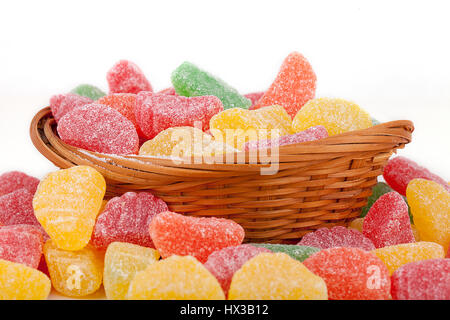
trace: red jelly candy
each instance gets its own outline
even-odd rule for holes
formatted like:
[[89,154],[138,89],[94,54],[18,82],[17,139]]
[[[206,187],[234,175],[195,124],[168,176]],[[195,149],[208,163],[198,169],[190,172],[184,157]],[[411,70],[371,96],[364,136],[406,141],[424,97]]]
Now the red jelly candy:
[[108,71],[107,76],[107,81],[109,85],[110,93],[132,93],[136,94],[142,91],[153,91],[152,86],[138,66],[132,62],[126,60],[122,60],[117,63]]
[[255,105],[256,105],[261,98],[264,94],[264,92],[256,92],[252,93],[249,93],[244,95],[247,99],[251,100],[252,104],[249,108],[251,110],[253,110]]
[[401,156],[399,156],[389,160],[385,167],[384,166],[383,176],[385,180],[389,185],[392,188],[399,193],[404,196],[406,195],[406,189],[409,182],[414,179],[420,178],[433,181],[440,184],[446,188],[450,193],[450,187],[446,181],[440,177],[432,173],[427,169],[418,165],[418,164],[411,160]]
[[148,192],[127,192],[120,197],[116,197],[109,200],[102,213],[99,215],[95,225],[92,237],[92,244],[99,249],[106,249],[111,242],[126,242],[148,247],[155,248],[149,233],[149,227],[150,223],[155,216],[161,212],[167,211],[168,208],[165,202]]
[[24,188],[34,195],[35,192],[40,181],[36,178],[28,175],[24,173],[16,171],[11,171],[0,175],[0,196],[10,193],[19,189]]
[[18,225],[16,226],[6,226],[0,227],[0,259],[22,264],[26,265],[32,268],[38,268],[42,254],[43,240],[39,230],[32,226],[26,225]]
[[265,248],[252,246],[253,245],[243,244],[243,245],[228,247],[212,253],[208,258],[204,266],[216,277],[225,293],[227,295],[231,282],[232,278],[235,272],[241,268],[245,262],[257,255],[264,252],[270,253],[271,251]]
[[328,296],[330,300],[378,300],[390,298],[390,284],[389,271],[382,261],[372,253],[358,248],[350,248],[341,247],[322,250],[314,254],[304,261],[303,263],[309,270],[323,279],[326,283],[328,291]]
[[304,56],[297,52],[293,52],[285,59],[276,78],[268,90],[264,94],[254,107],[256,109],[267,106],[278,105],[283,106],[291,117],[294,118],[296,114],[308,100],[314,98],[316,86],[316,76],[311,66]]
[[373,242],[376,248],[382,248],[386,246],[390,246],[399,244],[415,242],[415,239],[411,227],[407,204],[399,193],[395,192],[390,192],[379,197],[369,210],[363,222],[363,234]]
[[178,255],[182,256],[189,255],[193,256],[203,263],[207,260],[208,256],[213,252],[229,246],[236,246],[241,244],[245,235],[243,228],[232,220],[215,218],[202,218],[186,216],[171,212],[163,212],[154,217],[150,225],[150,234],[156,248],[164,259],[172,255]]
[[392,298],[396,300],[450,300],[450,259],[430,259],[406,264],[398,269],[394,272],[391,279],[392,293]]
[[154,137],[160,132],[168,128],[186,126],[195,126],[195,122],[200,122],[202,126],[201,130],[205,131],[209,129],[209,121],[213,116],[223,110],[223,106],[221,100],[214,96],[202,96],[194,97],[174,96],[162,94],[155,94],[147,92],[143,92],[138,94],[135,114],[138,125],[146,137],[150,139]]
[[93,100],[87,97],[71,93],[66,94],[61,94],[52,96],[50,100],[50,107],[55,120],[58,122],[65,114],[79,107],[83,106],[87,104],[93,103]]
[[306,234],[297,245],[315,247],[323,249],[338,247],[347,247],[360,248],[369,251],[376,249],[371,240],[367,238],[361,233],[354,229],[348,229],[341,226],[337,226],[330,229],[328,228],[321,228],[313,232]]
[[6,225],[4,226],[22,224],[35,225],[40,226],[40,225],[34,214],[33,206],[32,203],[33,199],[33,195],[27,189],[23,188],[0,197],[0,225]]
[[173,87],[169,87],[169,88],[164,89],[158,92],[158,94],[172,95],[176,96],[177,95],[175,89]]
[[137,154],[139,147],[139,139],[136,129],[132,123],[119,112],[116,110],[101,104],[90,104],[85,106],[78,108],[67,114],[59,121],[57,128],[58,133],[61,139],[68,144],[73,146],[100,153],[115,154]]

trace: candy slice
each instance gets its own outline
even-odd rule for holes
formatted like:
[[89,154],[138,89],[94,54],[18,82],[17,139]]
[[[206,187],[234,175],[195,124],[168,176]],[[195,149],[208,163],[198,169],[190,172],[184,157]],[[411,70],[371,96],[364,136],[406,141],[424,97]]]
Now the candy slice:
[[37,227],[26,225],[19,225],[15,226],[6,226],[0,227],[0,259],[7,260],[12,262],[24,264],[32,268],[38,268],[41,259],[43,242],[42,235]]
[[323,125],[330,136],[349,131],[370,128],[372,124],[369,114],[354,103],[342,99],[322,98],[317,98],[307,102],[295,116],[292,125],[293,130],[296,132],[302,131],[312,126]]
[[97,100],[102,97],[106,95],[102,90],[95,86],[88,84],[81,84],[71,90],[71,93],[77,94],[81,96],[87,97],[93,100]]
[[311,272],[300,262],[283,253],[261,253],[248,261],[236,272],[232,279],[228,295],[229,300],[327,300],[327,288],[325,283],[322,279]]
[[336,247],[343,247],[360,248],[366,250],[371,250],[375,249],[375,247],[371,240],[366,237],[358,231],[353,229],[348,229],[344,227],[340,226],[336,226],[332,228],[321,228],[313,232],[304,235],[300,242],[297,244],[300,245],[314,247],[324,249]]
[[202,70],[193,64],[188,62],[184,62],[172,73],[171,80],[177,94],[181,96],[191,97],[198,96],[205,96],[210,95],[218,97],[221,101],[225,109],[238,107],[247,109],[251,106],[251,101],[238,93],[238,91],[227,84],[222,80],[205,71]]
[[445,250],[448,250],[450,242],[450,193],[446,191],[444,187],[435,182],[421,179],[413,179],[408,185],[407,192],[407,197],[414,219],[414,223],[419,233],[421,240],[428,241],[432,241],[441,244]]
[[450,186],[445,180],[438,176],[432,173],[427,169],[418,165],[417,163],[407,158],[399,156],[389,160],[383,170],[383,176],[387,183],[396,191],[403,195],[406,195],[406,190],[408,185],[411,180],[419,178],[428,180],[433,181],[443,186],[446,190],[450,192]]
[[253,246],[253,245],[244,244],[243,245],[228,247],[212,253],[208,258],[204,265],[217,279],[226,295],[227,295],[233,275],[238,270],[250,259],[259,254],[265,252],[272,252],[265,248]]
[[242,243],[245,235],[244,229],[238,224],[231,220],[215,218],[201,218],[186,216],[171,212],[164,212],[155,216],[150,225],[150,234],[156,248],[164,259],[172,255],[179,255],[181,256],[190,255],[196,258],[201,262],[204,263],[212,252],[222,249],[229,246],[236,246]]
[[77,251],[67,251],[58,248],[54,242],[50,240],[45,243],[44,248],[44,253],[50,276],[53,287],[60,293],[70,297],[82,297],[96,292],[100,287],[102,283],[103,269],[103,263],[104,253],[98,251],[89,245],[82,249]]
[[251,110],[253,110],[255,105],[257,105],[258,102],[264,94],[264,92],[255,92],[251,93],[248,93],[243,96],[250,100],[252,104],[251,105],[249,108]]
[[195,258],[188,256],[185,257],[173,256],[171,257],[149,265],[144,271],[137,273],[130,285],[127,299],[140,300],[224,300],[224,294],[216,278],[199,262]]
[[450,259],[431,259],[407,264],[401,267],[393,273],[391,280],[392,284],[392,288],[391,290],[393,299],[398,300],[450,300]]
[[443,247],[437,243],[421,241],[421,242],[402,244],[380,248],[373,251],[385,264],[388,268],[391,274],[403,265],[413,262],[430,259],[437,259],[444,258],[445,253]]
[[273,252],[279,252],[284,253],[288,255],[292,258],[302,262],[306,259],[311,255],[321,250],[321,249],[313,247],[308,246],[296,245],[271,244],[262,243],[252,244],[253,246],[265,248]]
[[132,122],[127,119],[118,111],[107,106],[99,104],[90,104],[82,107],[78,108],[67,114],[59,121],[57,129],[60,138],[66,143],[73,146],[100,153],[115,154],[137,154],[139,147],[139,140],[137,132]]
[[114,65],[107,73],[107,80],[109,87],[111,93],[132,93],[136,94],[142,91],[153,91],[152,86],[138,66],[132,62],[125,60],[121,60]]
[[304,261],[304,265],[311,271],[325,281],[327,286],[329,299],[336,300],[378,300],[390,298],[390,286],[389,271],[380,259],[372,253],[358,248],[350,248],[341,247],[326,249],[314,254]]
[[51,290],[51,283],[49,278],[43,273],[33,268],[28,267],[24,265],[0,259],[0,300],[46,300]]
[[28,175],[22,172],[16,171],[11,171],[0,175],[0,196],[2,196],[20,189],[24,188],[34,195],[40,180],[34,177]]
[[316,86],[316,76],[311,66],[304,56],[297,52],[293,52],[285,59],[276,78],[270,87],[259,100],[257,104],[254,108],[257,109],[261,107],[273,105],[279,105],[283,106],[291,117],[294,117],[307,101],[314,98]]
[[159,254],[156,250],[128,243],[114,242],[109,245],[105,255],[103,281],[106,295],[109,300],[122,300],[126,299],[130,283],[138,272],[145,270],[147,266],[159,260]]
[[86,246],[90,239],[97,215],[102,204],[102,200],[106,190],[106,184],[102,175],[93,168],[86,166],[78,166],[67,169],[57,171],[48,175],[40,184],[33,200],[33,205],[36,217],[58,247],[67,250],[79,250]]
[[119,197],[112,198],[108,203],[103,211],[98,217],[94,229],[92,237],[92,243],[96,248],[105,249],[113,242],[124,242],[131,243],[147,247],[155,247],[150,237],[149,228],[150,223],[157,214],[168,210],[166,203],[149,192],[128,192]]
[[61,94],[52,96],[50,100],[50,107],[55,120],[58,122],[64,115],[80,107],[88,104],[93,103],[93,100],[87,97],[81,96],[77,94],[71,93],[66,94]]
[[400,194],[396,192],[390,192],[381,196],[372,206],[364,219],[363,228],[363,234],[372,241],[376,248],[381,248],[386,246],[390,246],[398,244],[415,242],[410,222],[407,205]]

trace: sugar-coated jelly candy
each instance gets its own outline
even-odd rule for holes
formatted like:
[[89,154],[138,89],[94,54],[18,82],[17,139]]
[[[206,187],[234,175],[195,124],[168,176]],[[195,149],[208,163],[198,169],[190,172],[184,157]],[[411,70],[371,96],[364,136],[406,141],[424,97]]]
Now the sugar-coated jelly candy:
[[435,182],[422,179],[413,179],[408,185],[406,192],[408,201],[410,205],[414,220],[414,224],[419,232],[420,239],[424,241],[431,241],[441,244],[447,251],[450,243],[450,193],[446,191],[444,187]]
[[265,248],[273,252],[279,252],[284,253],[288,255],[292,258],[302,262],[306,259],[311,255],[321,250],[322,249],[308,246],[299,245],[279,244],[260,243],[256,244],[252,244],[253,246]]
[[156,250],[128,243],[118,242],[114,242],[109,245],[105,255],[103,281],[106,295],[109,300],[122,300],[126,299],[130,283],[138,272],[145,270],[148,265],[159,260],[159,254]]
[[156,94],[149,92],[143,92],[137,95],[137,99],[135,112],[136,120],[140,129],[149,140],[154,137],[160,132],[168,128],[184,126],[195,126],[197,122],[201,125],[201,130],[207,130],[209,127],[209,121],[213,116],[223,110],[222,102],[217,97],[213,96],[186,97],[161,94]]
[[366,237],[360,232],[356,230],[347,228],[340,226],[336,226],[331,228],[321,228],[313,232],[304,235],[300,242],[298,243],[299,245],[315,247],[323,249],[331,248],[336,247],[347,247],[360,248],[366,250],[371,250],[375,249],[375,247],[371,240]]
[[283,106],[291,117],[294,117],[307,101],[314,98],[316,86],[316,76],[310,64],[304,56],[296,51],[287,56],[282,65],[276,78],[269,88],[259,100],[257,104],[254,108],[258,108],[273,105],[279,105]]
[[382,182],[378,182],[372,189],[372,194],[368,197],[367,202],[367,204],[362,208],[361,209],[361,217],[365,217],[371,207],[379,197],[385,194],[393,191],[393,189],[389,187],[386,183]]
[[261,253],[248,261],[236,272],[232,279],[228,295],[228,300],[327,300],[327,287],[324,280],[312,273],[300,262],[283,253]]
[[166,203],[162,200],[148,192],[127,192],[121,196],[112,198],[98,217],[94,229],[92,236],[92,244],[97,248],[102,249],[106,249],[111,242],[123,242],[132,243],[147,247],[154,247],[148,230],[151,221],[157,214],[168,210]]
[[373,251],[384,263],[388,268],[391,274],[400,267],[409,263],[423,260],[444,258],[445,253],[443,247],[437,243],[421,241],[413,243],[401,244],[377,249]]
[[406,195],[406,190],[408,185],[411,180],[420,178],[428,180],[433,181],[443,186],[446,190],[450,192],[450,185],[443,179],[435,174],[432,173],[427,169],[419,165],[415,162],[405,157],[397,156],[397,157],[390,159],[386,165],[383,170],[383,176],[387,183],[396,191],[403,195]]
[[22,188],[2,196],[0,196],[0,225],[14,225],[19,224],[40,225],[36,218],[33,208],[33,194],[26,189]]
[[128,293],[128,299],[133,300],[225,300],[224,294],[217,280],[201,263],[191,256],[179,257],[181,256],[173,256],[171,257],[149,265],[144,271],[137,273],[130,285]]
[[396,300],[450,300],[450,259],[431,259],[407,264],[401,267],[394,272],[391,279],[391,286],[392,298]]
[[97,87],[93,85],[87,84],[81,84],[71,90],[71,93],[77,94],[81,96],[87,97],[93,100],[97,100],[107,94]]
[[184,62],[177,69],[173,71],[171,78],[172,83],[178,95],[189,97],[200,96],[206,96],[210,95],[218,97],[222,102],[225,109],[238,107],[247,109],[251,105],[251,101],[238,93],[238,91],[227,84],[222,80],[205,71],[202,70],[193,64],[188,62]]
[[81,96],[77,94],[71,93],[66,94],[61,94],[52,96],[50,100],[50,107],[55,120],[58,122],[64,115],[77,108],[83,106],[87,104],[93,103],[93,100],[87,97]]
[[389,192],[378,198],[372,206],[364,219],[363,228],[363,234],[372,241],[376,248],[381,248],[386,246],[390,246],[398,244],[415,242],[414,236],[412,230],[408,211],[408,207],[402,196],[396,192]]
[[101,174],[93,168],[86,166],[77,166],[71,168],[50,173],[47,177],[42,180],[35,195],[33,202],[34,211],[37,218],[51,238],[59,248],[67,250],[79,250],[87,245],[91,237],[97,215],[101,207],[106,188],[105,180]]
[[249,108],[251,110],[255,109],[254,108],[254,107],[264,94],[264,92],[254,92],[246,94],[243,96],[250,100],[252,104],[251,105]]
[[12,262],[24,264],[32,268],[38,268],[41,259],[42,251],[43,239],[39,229],[37,227],[28,225],[17,225],[15,226],[4,226],[0,227],[0,259],[7,260]]
[[58,133],[61,139],[66,143],[73,146],[100,153],[115,154],[137,154],[139,147],[139,140],[136,128],[133,123],[116,110],[104,105],[94,103],[78,108],[67,114],[59,121],[57,128]]
[[344,132],[368,128],[372,126],[371,118],[367,112],[362,109],[356,104],[343,99],[327,98],[317,98],[307,102],[295,116],[292,126],[295,132],[302,131],[312,126],[323,125],[330,136],[342,133]]
[[304,261],[304,265],[315,274],[325,280],[328,290],[329,299],[334,300],[378,300],[390,298],[390,286],[389,271],[380,259],[372,253],[358,248],[351,248],[340,247],[334,248],[326,249],[314,254]]
[[170,87],[165,89],[164,89],[156,93],[159,93],[157,94],[173,95],[177,95],[175,89],[176,88]]
[[135,63],[125,60],[121,60],[114,65],[107,73],[107,80],[109,87],[110,93],[132,93],[136,94],[142,91],[153,91],[152,87],[150,83],[145,76],[141,70]]
[[362,233],[363,227],[364,218],[356,218],[349,223],[348,228],[354,229]]
[[190,255],[196,258],[201,262],[204,263],[212,252],[222,249],[229,246],[236,246],[242,243],[245,235],[244,229],[240,225],[233,221],[228,219],[196,217],[186,216],[171,212],[164,212],[155,216],[151,222],[150,227],[150,234],[156,248],[164,259],[172,255],[177,255],[181,256]]
[[264,252],[272,252],[268,249],[247,244],[229,247],[213,252],[208,258],[204,265],[216,278],[219,282],[226,295],[227,294],[232,278],[235,272],[240,269],[245,262],[257,255]]
[[0,259],[0,300],[46,300],[51,290],[51,283],[49,278],[43,273],[33,268],[28,267],[22,264],[12,262]]
[[254,141],[250,141],[246,142],[244,146],[244,150],[268,149],[274,146],[278,146],[287,145],[306,142],[311,141],[319,140],[328,137],[328,134],[326,130],[323,126],[315,126],[294,134],[282,136],[276,139],[271,139]]
[[0,196],[7,194],[20,189],[24,188],[34,195],[40,180],[34,177],[28,175],[22,172],[16,171],[10,171],[12,172],[7,172],[1,175],[0,176]]

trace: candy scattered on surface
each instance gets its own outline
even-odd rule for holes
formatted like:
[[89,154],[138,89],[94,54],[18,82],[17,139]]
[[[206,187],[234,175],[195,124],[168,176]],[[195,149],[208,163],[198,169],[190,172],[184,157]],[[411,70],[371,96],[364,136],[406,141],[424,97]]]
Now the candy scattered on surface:
[[73,110],[74,110],[85,105],[93,103],[93,100],[87,97],[86,97],[71,93],[66,94],[61,94],[52,96],[50,100],[50,107],[55,120],[58,122],[65,115]]
[[334,248],[326,249],[314,254],[304,261],[304,265],[311,271],[325,281],[327,286],[329,299],[334,300],[377,300],[390,298],[390,286],[389,271],[380,259],[372,253],[358,248],[351,248],[340,247]]
[[1,175],[0,176],[0,196],[2,196],[20,189],[24,188],[34,195],[40,180],[34,177],[28,175],[22,172],[16,171],[10,171],[12,172],[7,172]]
[[138,272],[145,270],[147,266],[159,260],[160,255],[156,250],[128,243],[118,242],[114,242],[109,245],[105,255],[103,280],[106,296],[109,300],[122,300],[126,299],[130,283]]
[[284,253],[288,255],[292,258],[301,262],[302,262],[306,259],[311,255],[321,250],[321,249],[313,247],[300,245],[269,244],[263,243],[259,243],[257,244],[252,244],[253,246],[265,248],[273,252],[277,252]]
[[196,258],[201,262],[204,263],[212,252],[231,246],[236,246],[241,244],[245,236],[244,229],[238,224],[231,220],[216,218],[191,217],[171,212],[164,212],[155,216],[150,225],[150,234],[156,248],[160,253],[163,258],[175,255],[183,256],[190,255]]
[[95,86],[88,84],[81,84],[71,90],[71,93],[77,94],[81,96],[87,97],[93,100],[97,100],[102,97],[106,95],[102,90]]
[[261,253],[248,261],[236,272],[232,279],[228,295],[229,300],[325,300],[328,298],[327,293],[327,287],[324,280],[312,273],[300,262],[283,253]]
[[393,191],[393,189],[389,187],[386,183],[382,182],[378,182],[372,189],[372,194],[368,197],[366,206],[364,206],[361,210],[361,217],[365,217],[369,211],[369,210],[376,200],[384,194],[388,193]]
[[143,271],[137,273],[130,285],[128,295],[128,299],[133,300],[224,300],[225,298],[222,288],[217,280],[201,263],[191,256],[179,257],[181,256],[173,256],[150,265]]
[[132,62],[125,60],[121,60],[114,65],[107,73],[107,80],[109,87],[110,93],[132,93],[136,94],[142,91],[153,91],[152,86],[138,66]]

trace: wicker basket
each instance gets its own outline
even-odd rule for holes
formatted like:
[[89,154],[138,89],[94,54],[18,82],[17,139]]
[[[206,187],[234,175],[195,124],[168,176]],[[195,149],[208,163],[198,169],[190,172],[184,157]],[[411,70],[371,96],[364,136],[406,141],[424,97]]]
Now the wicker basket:
[[90,165],[103,174],[107,182],[107,198],[133,190],[150,190],[167,202],[172,211],[189,215],[222,217],[232,219],[245,227],[247,242],[293,243],[297,241],[305,234],[318,228],[345,225],[360,214],[360,210],[366,203],[372,187],[376,183],[384,165],[393,152],[411,141],[411,135],[414,129],[412,122],[404,120],[385,123],[363,130],[348,132],[317,141],[280,147],[279,172],[273,175],[260,175],[261,164],[175,164],[169,159],[150,158],[135,156],[112,156],[82,150],[63,143],[56,134],[55,123],[49,108],[43,108],[32,120],[30,131],[32,142],[40,152],[58,167],[67,168],[76,165]]

